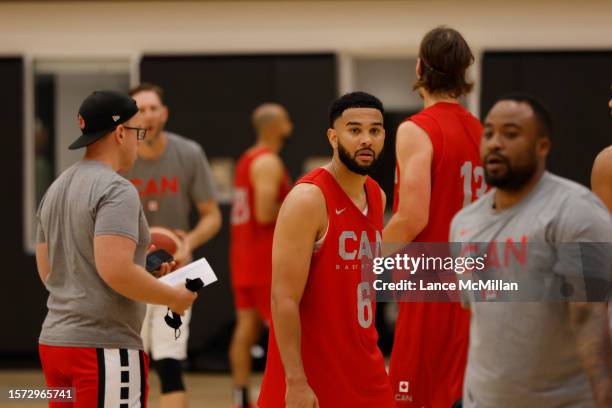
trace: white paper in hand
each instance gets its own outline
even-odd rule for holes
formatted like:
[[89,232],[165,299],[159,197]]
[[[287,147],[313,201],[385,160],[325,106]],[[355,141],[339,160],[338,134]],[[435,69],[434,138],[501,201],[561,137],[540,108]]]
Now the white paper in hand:
[[192,279],[200,278],[205,286],[207,286],[217,281],[217,277],[216,276],[206,259],[203,257],[160,278],[158,280],[171,286],[175,286],[181,283],[186,284],[186,278]]

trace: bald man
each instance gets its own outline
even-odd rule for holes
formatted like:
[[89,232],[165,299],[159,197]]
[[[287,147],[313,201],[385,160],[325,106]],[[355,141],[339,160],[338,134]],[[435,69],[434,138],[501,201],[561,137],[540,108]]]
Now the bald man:
[[230,263],[237,320],[230,348],[230,358],[234,388],[234,408],[250,407],[248,388],[251,366],[250,350],[256,341],[263,323],[267,324],[270,318],[271,260],[272,241],[275,223],[279,208],[290,187],[290,179],[282,161],[278,154],[285,141],[291,134],[293,127],[287,112],[280,104],[266,103],[256,108],[252,116],[252,122],[256,135],[256,143],[243,154],[237,163],[234,184],[234,198],[232,206],[231,221]]

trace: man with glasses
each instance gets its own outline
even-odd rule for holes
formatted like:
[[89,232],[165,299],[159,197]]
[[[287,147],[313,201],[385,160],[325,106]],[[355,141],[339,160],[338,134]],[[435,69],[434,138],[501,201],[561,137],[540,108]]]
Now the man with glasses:
[[[147,391],[147,360],[144,354],[140,333],[145,311],[145,303],[163,305],[180,314],[190,307],[197,295],[182,286],[172,287],[159,282],[143,268],[150,239],[148,227],[137,193],[133,186],[117,173],[129,169],[135,162],[138,142],[147,132],[135,115],[138,111],[135,101],[122,93],[100,90],[87,97],[80,107],[78,118],[82,134],[69,149],[86,148],[84,158],[63,172],[47,191],[41,202],[38,212],[36,259],[39,275],[49,293],[47,304],[48,310],[39,339],[39,352],[47,387],[72,387],[73,407],[146,407]],[[169,273],[170,265],[163,264],[161,274]],[[50,407],[67,405],[62,402],[50,402]]]
[[[168,109],[164,103],[164,93],[161,87],[151,84],[143,83],[129,92],[138,105],[140,119],[147,130],[147,138],[138,146],[138,159],[127,177],[138,189],[148,225],[164,227],[175,231],[181,239],[181,244],[173,256],[179,267],[191,262],[191,253],[210,239],[219,231],[221,224],[221,214],[216,200],[211,171],[205,155],[199,144],[164,129],[168,116]],[[187,356],[188,328],[190,313],[189,309],[183,318],[184,325],[180,337],[176,340],[174,330],[163,321],[167,311],[164,307],[151,305],[148,309],[142,332],[145,350],[149,351],[159,375],[161,384],[161,408],[179,408],[187,406],[185,387],[182,378],[182,362]],[[194,228],[190,228],[189,216],[192,206],[199,212],[199,220]]]
[[147,130],[146,128],[142,128],[134,127],[124,126],[125,129],[132,130],[136,131],[136,136],[138,141],[142,141],[145,139]]

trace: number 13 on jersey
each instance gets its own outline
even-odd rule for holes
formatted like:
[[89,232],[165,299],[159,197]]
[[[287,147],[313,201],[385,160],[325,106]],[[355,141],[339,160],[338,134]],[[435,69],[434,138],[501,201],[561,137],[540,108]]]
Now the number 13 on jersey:
[[[484,170],[482,166],[476,166],[474,167],[472,162],[466,160],[461,167],[460,174],[463,184],[464,197],[463,208],[482,196],[486,192],[487,188],[484,177]],[[473,196],[475,191],[475,197]]]

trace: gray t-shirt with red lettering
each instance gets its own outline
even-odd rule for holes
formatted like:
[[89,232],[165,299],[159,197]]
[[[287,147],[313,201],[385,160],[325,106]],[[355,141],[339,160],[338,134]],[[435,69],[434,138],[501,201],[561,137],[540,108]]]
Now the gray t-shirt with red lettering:
[[[463,403],[465,408],[517,408],[590,407],[594,406],[591,390],[578,353],[575,336],[570,327],[569,302],[544,300],[537,302],[470,302],[472,314],[469,351],[464,387]],[[563,255],[556,250],[561,243],[612,242],[612,226],[609,212],[597,197],[583,186],[546,172],[532,191],[513,207],[502,211],[494,210],[494,189],[456,215],[451,224],[451,242],[489,243],[528,242],[535,250],[535,254],[528,267],[537,274],[541,282],[573,281],[576,277],[571,275],[575,269],[562,264]],[[503,263],[504,253],[499,258]]]
[[105,283],[97,272],[94,255],[94,237],[100,235],[119,235],[135,241],[137,245],[134,258],[134,263],[144,266],[146,254],[150,239],[148,227],[135,187],[107,165],[96,161],[82,160],[63,172],[47,191],[37,211],[38,224],[37,243],[47,242],[50,265],[50,273],[45,283],[49,295],[47,303],[48,310],[39,339],[40,343],[55,346],[142,349],[140,332],[146,308],[145,304],[128,299],[115,291]]
[[147,220],[150,226],[159,226],[186,231],[190,230],[189,219],[190,211],[193,205],[210,200],[215,198],[215,189],[211,170],[207,159],[201,146],[196,142],[166,131],[167,141],[164,153],[157,159],[153,160],[137,159],[133,167],[126,176],[136,187],[140,196]]

